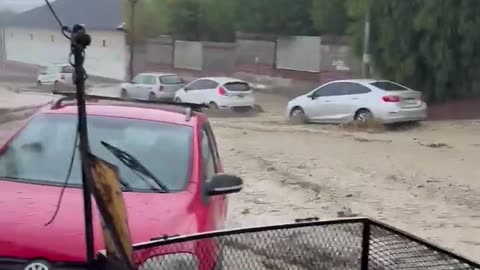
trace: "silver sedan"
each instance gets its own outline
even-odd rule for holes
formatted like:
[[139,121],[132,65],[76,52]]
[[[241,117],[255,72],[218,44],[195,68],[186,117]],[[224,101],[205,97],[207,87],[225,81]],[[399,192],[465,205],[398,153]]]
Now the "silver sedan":
[[413,90],[399,84],[390,81],[380,80],[359,79],[357,80],[344,80],[334,81],[324,84],[304,95],[298,97],[288,102],[287,109],[287,117],[296,121],[326,123],[346,123],[353,120],[364,121],[375,119],[387,124],[389,123],[408,122],[425,120],[427,116],[427,105],[422,99],[421,92]]

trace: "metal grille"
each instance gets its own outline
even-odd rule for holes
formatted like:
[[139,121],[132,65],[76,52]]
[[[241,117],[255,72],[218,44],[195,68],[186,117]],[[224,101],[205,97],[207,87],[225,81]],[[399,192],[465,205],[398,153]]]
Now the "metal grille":
[[426,242],[422,242],[411,239],[409,235],[399,232],[395,232],[392,228],[384,226],[380,224],[370,224],[369,259],[369,269],[381,270],[386,269],[432,269],[439,270],[462,269],[480,269],[460,259],[462,258],[457,259],[455,255],[446,253],[434,246]]
[[134,259],[140,270],[189,269],[211,270],[220,269],[230,270],[267,269],[281,270],[286,269],[298,270],[315,269],[332,269],[336,270],[351,269],[439,269],[480,269],[478,265],[463,258],[384,224],[366,219],[341,220],[299,223],[285,225],[216,232],[168,239],[135,246]]

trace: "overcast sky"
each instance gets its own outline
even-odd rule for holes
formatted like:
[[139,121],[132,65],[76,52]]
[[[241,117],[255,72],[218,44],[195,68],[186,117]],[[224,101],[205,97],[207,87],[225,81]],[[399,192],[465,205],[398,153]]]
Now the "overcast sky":
[[[44,0],[0,0],[0,9],[4,9],[6,8],[11,9],[17,12],[22,12],[45,4]],[[50,0],[51,3],[54,0]]]

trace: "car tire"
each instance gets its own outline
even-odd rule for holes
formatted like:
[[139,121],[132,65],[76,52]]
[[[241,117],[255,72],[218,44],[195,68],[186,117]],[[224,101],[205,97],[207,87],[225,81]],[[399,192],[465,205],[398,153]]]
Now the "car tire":
[[253,108],[251,107],[233,107],[233,111],[237,113],[247,113],[253,110]]
[[157,99],[155,93],[151,92],[150,91],[148,98],[149,101],[155,101]]
[[44,269],[45,267],[48,269],[53,269],[53,267],[50,262],[40,259],[36,259],[38,260],[34,260],[25,265],[25,269],[27,269],[27,267],[30,269]]
[[214,102],[213,101],[209,103],[209,109],[214,111],[218,111],[219,110],[219,106]]
[[178,103],[182,103],[182,101],[179,97],[175,97],[174,102]]
[[289,115],[289,119],[292,124],[304,124],[308,122],[308,120],[303,109],[300,107],[294,107],[291,111]]
[[354,118],[355,121],[363,122],[367,122],[373,119],[373,114],[367,109],[361,109],[357,111]]
[[60,93],[59,92],[59,85],[58,81],[54,81],[52,92],[54,94]]
[[129,95],[126,89],[121,89],[121,98],[124,99],[128,99],[129,97]]

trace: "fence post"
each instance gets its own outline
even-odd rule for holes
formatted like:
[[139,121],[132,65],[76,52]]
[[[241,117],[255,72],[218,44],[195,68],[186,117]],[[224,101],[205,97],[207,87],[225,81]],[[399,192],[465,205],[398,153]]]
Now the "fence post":
[[362,242],[361,266],[361,270],[368,270],[369,268],[369,261],[370,241],[370,221],[366,220],[363,225]]

